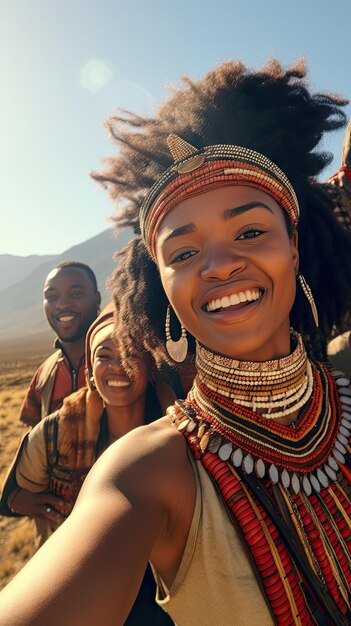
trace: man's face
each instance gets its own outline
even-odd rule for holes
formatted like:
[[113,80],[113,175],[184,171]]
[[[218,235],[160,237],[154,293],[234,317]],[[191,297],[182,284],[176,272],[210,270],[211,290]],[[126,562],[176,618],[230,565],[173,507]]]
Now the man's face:
[[44,287],[44,311],[49,324],[56,333],[61,341],[71,343],[79,340],[84,337],[89,327],[96,317],[98,307],[100,303],[100,294],[94,290],[93,283],[82,268],[55,268],[47,277]]

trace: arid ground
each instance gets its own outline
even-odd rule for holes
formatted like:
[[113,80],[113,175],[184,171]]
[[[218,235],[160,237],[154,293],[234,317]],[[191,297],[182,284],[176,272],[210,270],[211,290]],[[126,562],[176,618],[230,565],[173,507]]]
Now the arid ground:
[[[33,348],[32,355],[28,354],[17,358],[17,351],[0,350],[0,444],[1,448],[0,461],[0,484],[2,485],[3,479],[16,451],[19,442],[26,431],[26,427],[21,424],[18,419],[18,412],[27,386],[36,368],[50,352],[35,354],[35,348]],[[33,553],[33,543],[34,535],[32,521],[27,518],[13,518],[0,516],[0,590],[20,570]]]

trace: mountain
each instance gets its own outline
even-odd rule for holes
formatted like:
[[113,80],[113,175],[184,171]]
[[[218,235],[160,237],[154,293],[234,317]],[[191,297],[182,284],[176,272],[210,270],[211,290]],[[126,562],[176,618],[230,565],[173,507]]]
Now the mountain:
[[49,328],[44,316],[42,308],[42,295],[44,282],[47,275],[54,266],[62,261],[69,260],[81,261],[91,266],[96,275],[99,287],[104,303],[110,298],[106,288],[106,281],[111,275],[115,265],[113,258],[114,253],[124,247],[132,237],[131,231],[126,229],[116,238],[112,233],[112,229],[108,229],[96,236],[67,250],[63,253],[40,262],[25,276],[18,281],[8,286],[0,292],[0,345],[10,345],[12,341],[17,343],[22,341],[27,344],[31,336],[39,343],[48,337],[53,337],[53,333]]
[[55,259],[57,255],[31,255],[23,257],[7,254],[2,254],[0,257],[0,292],[12,285],[18,282],[27,276],[41,264]]

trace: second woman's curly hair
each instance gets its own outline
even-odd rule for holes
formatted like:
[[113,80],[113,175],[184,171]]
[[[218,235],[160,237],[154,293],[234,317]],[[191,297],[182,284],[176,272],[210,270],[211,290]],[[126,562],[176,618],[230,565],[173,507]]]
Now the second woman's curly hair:
[[[311,356],[325,359],[326,343],[332,331],[350,323],[351,297],[351,276],[350,233],[346,232],[334,218],[332,200],[315,178],[331,160],[331,154],[316,149],[324,133],[341,128],[347,122],[342,108],[347,101],[331,94],[312,94],[305,79],[306,70],[302,61],[285,70],[277,61],[271,61],[260,71],[251,70],[242,63],[227,61],[196,82],[184,77],[182,87],[176,89],[154,117],[145,118],[127,113],[112,117],[106,124],[119,150],[118,156],[108,159],[106,172],[93,174],[94,178],[108,188],[111,195],[122,208],[115,218],[118,226],[131,226],[139,233],[139,206],[152,185],[172,162],[166,143],[167,135],[175,133],[196,147],[222,143],[244,146],[265,154],[285,172],[296,190],[302,212],[299,227],[300,271],[304,274],[313,292],[319,313],[320,327],[316,330],[306,301],[298,289],[292,313],[292,324],[303,334]],[[148,255],[142,242],[138,239],[123,254],[114,279],[117,305],[119,310],[118,335],[129,344],[139,341],[148,349],[158,354],[161,362],[167,358],[163,349],[166,300],[156,267]]]

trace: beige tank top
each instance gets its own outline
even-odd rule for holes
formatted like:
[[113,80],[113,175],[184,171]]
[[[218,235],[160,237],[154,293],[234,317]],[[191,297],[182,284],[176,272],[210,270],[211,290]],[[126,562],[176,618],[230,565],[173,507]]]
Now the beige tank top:
[[274,622],[258,584],[250,561],[245,552],[238,533],[229,518],[224,505],[216,491],[208,475],[200,462],[196,462],[190,455],[196,479],[197,487],[196,503],[190,530],[181,564],[171,589],[167,590],[158,574],[154,571],[157,587],[157,603],[170,615],[177,626],[272,626]]

